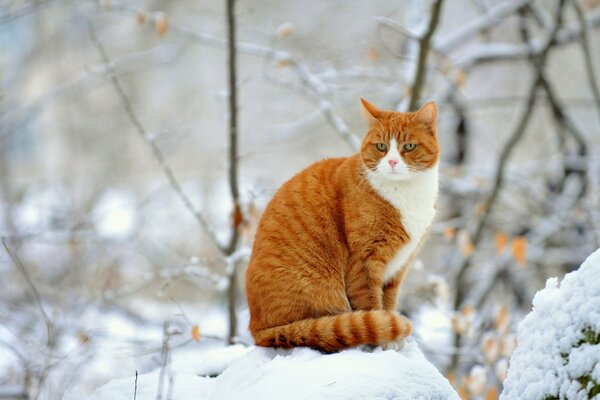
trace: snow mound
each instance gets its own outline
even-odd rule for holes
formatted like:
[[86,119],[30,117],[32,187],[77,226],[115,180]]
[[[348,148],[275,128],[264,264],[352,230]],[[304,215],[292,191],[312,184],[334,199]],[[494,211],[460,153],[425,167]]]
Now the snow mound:
[[519,325],[518,332],[518,346],[511,359],[507,377],[505,381],[501,400],[526,399],[581,399],[600,398],[600,250],[596,250],[582,265],[579,269],[566,275],[560,285],[557,278],[547,279],[546,287],[538,292],[533,299],[533,309]]
[[[449,383],[425,358],[414,341],[408,341],[401,351],[383,350],[379,347],[372,352],[365,352],[358,349],[350,349],[333,354],[324,354],[308,348],[297,348],[289,350],[256,347],[234,362],[217,378],[202,377],[179,372],[174,374],[173,400],[194,399],[226,400],[245,399],[340,399],[392,399],[396,400],[429,399],[460,399]],[[134,385],[132,379],[113,381],[97,390],[91,399],[95,400],[116,399],[131,399]],[[137,400],[156,399],[159,371],[139,376]]]

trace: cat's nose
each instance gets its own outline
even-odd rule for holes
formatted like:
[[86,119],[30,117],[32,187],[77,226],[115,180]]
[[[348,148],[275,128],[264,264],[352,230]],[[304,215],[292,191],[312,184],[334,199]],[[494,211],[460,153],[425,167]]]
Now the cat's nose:
[[389,159],[388,161],[391,167],[393,168],[398,164],[398,160],[394,159]]

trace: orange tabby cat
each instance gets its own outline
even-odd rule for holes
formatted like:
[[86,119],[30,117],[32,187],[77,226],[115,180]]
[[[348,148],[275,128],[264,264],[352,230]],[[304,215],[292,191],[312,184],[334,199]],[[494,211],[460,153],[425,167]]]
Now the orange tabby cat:
[[409,321],[395,312],[399,286],[433,219],[438,188],[438,147],[436,125],[437,108],[432,101],[414,113],[382,111],[361,98],[362,103],[369,116],[370,124],[359,153],[347,158],[326,159],[307,168],[285,183],[277,192],[267,207],[260,221],[246,278],[246,288],[250,313],[250,329],[257,345],[275,347],[307,346],[325,351],[331,351],[364,344],[396,348],[412,330]]

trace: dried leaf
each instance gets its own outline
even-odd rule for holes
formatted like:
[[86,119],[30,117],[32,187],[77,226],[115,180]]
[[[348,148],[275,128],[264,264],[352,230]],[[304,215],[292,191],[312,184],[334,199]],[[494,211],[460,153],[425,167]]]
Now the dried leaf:
[[447,372],[446,377],[452,386],[454,386],[456,383],[456,378],[455,374],[451,372]]
[[369,47],[367,56],[370,61],[376,61],[378,58],[378,53],[377,49],[373,47]]
[[499,382],[502,383],[505,379],[507,374],[508,368],[509,363],[507,358],[501,358],[496,365],[495,370],[496,376]]
[[483,352],[486,362],[490,365],[494,363],[497,359],[499,355],[500,346],[496,338],[490,335],[483,340],[482,348]]
[[84,331],[78,330],[76,334],[77,339],[81,345],[85,345],[89,344],[92,338],[86,333]]
[[468,304],[464,306],[461,311],[463,315],[467,318],[471,318],[472,315],[474,311],[474,307],[470,304]]
[[458,88],[463,88],[466,86],[467,74],[465,70],[463,69],[461,69],[458,73],[455,80],[455,83]]
[[162,12],[157,12],[154,19],[155,25],[155,29],[159,35],[159,36],[163,36],[167,33],[168,27],[167,19],[166,15]]
[[508,334],[502,339],[501,346],[501,354],[506,357],[510,358],[512,354],[516,348],[517,344],[517,340],[514,334]]
[[456,235],[457,229],[453,227],[448,227],[450,228],[446,228],[443,233],[444,237],[448,239],[453,239]]
[[469,235],[467,231],[463,230],[458,233],[458,243],[461,251],[465,257],[467,257],[471,255],[474,251],[474,246]]
[[280,59],[282,60],[277,60],[275,63],[275,67],[278,68],[285,68],[289,66],[290,64],[290,60],[288,59]]
[[497,400],[499,395],[498,392],[498,390],[494,387],[489,387],[486,392],[485,399],[486,400]]
[[200,334],[200,332],[198,324],[195,324],[192,328],[191,333],[191,337],[194,341],[199,342],[201,337]]
[[146,16],[145,12],[141,11],[138,11],[136,15],[137,22],[141,25],[145,23],[146,21]]
[[513,256],[519,265],[519,266],[524,267],[526,266],[526,260],[527,238],[524,236],[518,236],[513,239],[512,244],[512,252]]
[[486,374],[486,370],[483,366],[479,365],[472,366],[469,376],[468,389],[473,396],[479,397],[483,393],[487,379]]
[[279,25],[279,26],[276,30],[276,36],[283,38],[290,36],[294,31],[294,27],[292,23],[288,22],[286,22]]
[[456,313],[452,316],[451,321],[451,325],[453,330],[456,334],[460,334],[464,333],[467,329],[468,327],[468,323],[465,317],[461,314]]
[[486,201],[482,201],[475,207],[475,211],[477,216],[482,216],[486,211],[488,207],[488,202]]
[[469,400],[470,397],[469,396],[467,389],[463,386],[458,389],[458,393],[461,399],[464,400]]
[[504,333],[507,329],[509,324],[509,316],[507,308],[503,306],[500,306],[497,313],[496,312],[495,322],[495,326],[496,330],[500,333]]
[[499,232],[498,232],[495,239],[496,241],[496,250],[498,254],[502,253],[506,247],[508,240],[508,238],[506,234]]

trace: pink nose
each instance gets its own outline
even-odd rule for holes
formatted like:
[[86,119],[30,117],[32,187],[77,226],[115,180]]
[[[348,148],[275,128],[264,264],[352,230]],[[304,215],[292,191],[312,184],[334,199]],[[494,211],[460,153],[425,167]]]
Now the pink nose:
[[398,164],[398,160],[394,159],[389,159],[388,161],[391,167],[393,168]]

